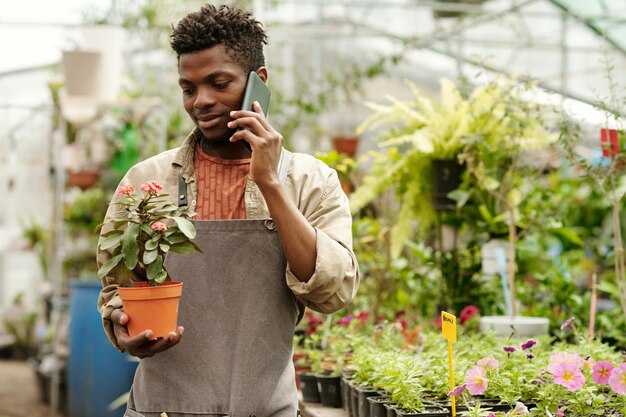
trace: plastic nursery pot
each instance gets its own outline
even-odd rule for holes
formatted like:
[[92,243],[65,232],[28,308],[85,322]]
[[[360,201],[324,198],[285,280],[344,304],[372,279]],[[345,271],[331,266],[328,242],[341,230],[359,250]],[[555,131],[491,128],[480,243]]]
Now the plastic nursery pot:
[[144,282],[137,283],[132,287],[119,287],[118,289],[125,313],[129,316],[128,331],[131,336],[137,335],[146,330],[152,330],[155,338],[167,336],[171,332],[175,331],[177,326],[179,300],[182,293],[183,282],[173,281],[157,286],[149,286]]
[[444,407],[434,406],[426,406],[423,412],[410,412],[406,411],[399,407],[395,407],[396,416],[401,417],[444,417],[451,416],[451,411]]
[[369,403],[366,398],[378,395],[378,391],[370,387],[357,387],[358,401],[358,417],[369,417]]
[[342,407],[342,399],[340,382],[341,378],[339,375],[321,373],[316,375],[319,393],[322,404],[329,407]]
[[314,403],[320,403],[321,401],[320,395],[315,374],[304,372],[299,373],[300,385],[304,403],[305,402]]
[[515,316],[516,317],[502,316],[482,316],[479,320],[479,325],[480,331],[484,333],[489,332],[494,332],[496,336],[505,337],[510,337],[513,327],[516,331],[516,336],[521,337],[529,337],[541,335],[547,335],[549,331],[549,319],[541,317]]
[[435,210],[440,211],[451,211],[455,209],[456,205],[455,201],[448,198],[448,194],[458,188],[460,184],[462,174],[464,170],[464,166],[459,164],[457,160],[442,160],[434,159],[431,164],[432,180],[432,200]]
[[369,404],[369,413],[370,417],[386,417],[387,411],[384,405],[387,404],[395,404],[391,399],[391,397],[387,395],[377,396],[368,397],[367,400]]
[[350,406],[351,414],[350,412],[351,417],[360,417],[359,415],[358,398],[358,393],[357,388],[361,387],[358,383],[350,381],[349,386],[350,390],[349,388],[350,393],[349,394]]
[[[351,392],[350,383],[351,377],[342,376],[340,385],[341,389],[342,402],[342,406],[344,410],[348,411],[349,416],[351,416]],[[342,374],[343,375],[343,371]]]

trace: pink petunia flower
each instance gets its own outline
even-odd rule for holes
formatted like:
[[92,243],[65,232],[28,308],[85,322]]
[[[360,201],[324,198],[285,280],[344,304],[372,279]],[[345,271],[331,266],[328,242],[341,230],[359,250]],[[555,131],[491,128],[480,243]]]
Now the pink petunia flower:
[[564,322],[561,326],[561,330],[567,330],[572,328],[573,327],[573,323],[575,319],[574,317],[570,317],[569,319]]
[[481,368],[486,372],[490,369],[495,370],[499,370],[499,362],[493,357],[486,357],[479,360],[476,365]]
[[151,228],[156,231],[164,231],[168,228],[166,224],[162,222],[157,222],[159,221],[155,222],[151,225]]
[[344,326],[348,326],[352,320],[355,316],[351,314],[345,315],[347,316],[342,317],[338,323],[339,325]]
[[554,382],[565,387],[572,392],[576,391],[582,387],[586,381],[584,376],[576,364],[568,363],[563,362],[555,368],[553,372]]
[[449,392],[448,396],[460,396],[462,393],[466,388],[466,384],[462,384],[462,385],[456,387],[450,392]]
[[460,323],[464,325],[467,321],[471,319],[479,313],[479,309],[477,306],[473,305],[466,305],[461,311],[459,315]]
[[626,394],[626,364],[622,363],[611,371],[608,382],[611,387],[613,391],[619,394]]
[[554,374],[554,370],[562,364],[562,363],[573,364],[579,367],[583,365],[584,359],[577,354],[570,354],[566,352],[561,351],[557,352],[552,352],[548,366],[549,371]]
[[592,378],[593,381],[598,384],[604,385],[609,383],[609,379],[611,372],[614,368],[614,366],[611,362],[605,361],[600,361],[595,363],[593,367]]
[[530,349],[536,345],[537,343],[537,341],[532,339],[530,339],[521,344],[521,350],[526,350]]
[[153,180],[151,180],[141,185],[140,188],[143,192],[155,195],[159,193],[163,188],[159,183]]
[[560,417],[564,417],[565,415],[565,414],[564,410],[563,410],[559,408],[557,412],[557,415]]
[[466,374],[465,381],[468,392],[472,395],[479,395],[485,392],[487,388],[488,384],[488,380],[486,376],[485,372],[481,367],[475,366],[469,370]]
[[525,415],[529,414],[529,410],[528,409],[523,403],[518,401],[515,406],[514,410],[511,413],[512,416],[520,415]]
[[135,192],[135,188],[133,185],[129,185],[127,186],[123,186],[119,187],[115,194],[115,196],[120,196],[133,194]]

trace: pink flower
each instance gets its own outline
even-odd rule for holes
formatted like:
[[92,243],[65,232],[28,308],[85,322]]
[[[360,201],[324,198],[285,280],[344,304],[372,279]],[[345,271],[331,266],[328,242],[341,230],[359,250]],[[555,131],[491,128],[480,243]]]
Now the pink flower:
[[462,385],[456,387],[450,392],[449,392],[448,396],[460,396],[462,393],[466,388],[466,384],[462,384]]
[[600,361],[595,363],[593,367],[592,378],[595,383],[599,384],[604,385],[609,383],[609,378],[614,367],[613,363],[606,361]]
[[564,363],[559,364],[553,372],[554,382],[565,387],[572,392],[576,391],[582,387],[585,382],[585,378],[581,371],[577,368],[579,367],[575,364],[562,362]]
[[162,222],[157,222],[159,221],[155,222],[151,225],[151,228],[156,231],[164,231],[168,228],[166,224]]
[[466,373],[465,381],[468,392],[472,395],[479,395],[483,393],[487,388],[488,382],[485,372],[481,367],[475,366]]
[[490,413],[485,417],[497,417],[496,414],[492,413]]
[[475,315],[479,313],[479,308],[473,305],[469,305],[464,307],[461,311],[459,315],[461,325],[462,324],[463,324],[474,317]]
[[135,188],[133,185],[130,185],[126,186],[120,186],[117,191],[116,190],[115,196],[120,196],[133,194],[135,192]]
[[529,339],[521,345],[521,350],[526,350],[530,349],[536,345],[537,343],[538,342],[532,339]]
[[479,360],[476,365],[481,368],[485,371],[485,373],[490,369],[494,370],[498,370],[499,368],[499,361],[492,357],[486,357]]
[[610,376],[608,382],[611,387],[613,391],[619,394],[626,394],[626,364],[622,363],[616,368],[611,371]]
[[350,314],[347,315],[341,318],[338,324],[342,326],[348,326],[354,317],[354,315]]
[[163,188],[159,183],[153,180],[151,180],[141,185],[140,188],[143,192],[155,195],[159,193]]
[[565,415],[565,414],[564,410],[563,410],[559,408],[557,412],[557,415],[560,417],[564,417]]
[[574,317],[570,317],[569,319],[564,322],[561,326],[561,330],[567,330],[572,328],[575,318]]
[[528,409],[523,403],[518,401],[515,406],[514,410],[511,413],[512,416],[519,415],[524,415],[529,414],[529,410]]
[[576,365],[577,368],[583,365],[584,359],[577,354],[570,354],[566,352],[561,351],[557,352],[552,352],[548,366],[549,371],[554,374],[554,370],[558,367],[563,363],[572,364]]

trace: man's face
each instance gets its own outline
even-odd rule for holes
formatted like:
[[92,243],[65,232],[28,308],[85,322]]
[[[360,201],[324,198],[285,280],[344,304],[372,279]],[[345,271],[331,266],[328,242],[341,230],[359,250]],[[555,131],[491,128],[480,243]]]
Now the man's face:
[[234,131],[228,128],[227,124],[231,119],[229,113],[233,110],[240,110],[247,78],[246,71],[229,57],[222,45],[200,51],[181,55],[179,59],[179,84],[183,93],[183,102],[185,109],[206,139],[213,140],[228,140]]

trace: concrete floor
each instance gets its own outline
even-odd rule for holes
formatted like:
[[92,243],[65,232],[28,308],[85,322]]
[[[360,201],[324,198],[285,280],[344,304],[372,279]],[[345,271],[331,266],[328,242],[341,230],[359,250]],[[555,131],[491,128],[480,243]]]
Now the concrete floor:
[[35,374],[29,362],[3,359],[0,362],[0,417],[63,417],[63,414],[52,412],[49,406],[41,401]]

